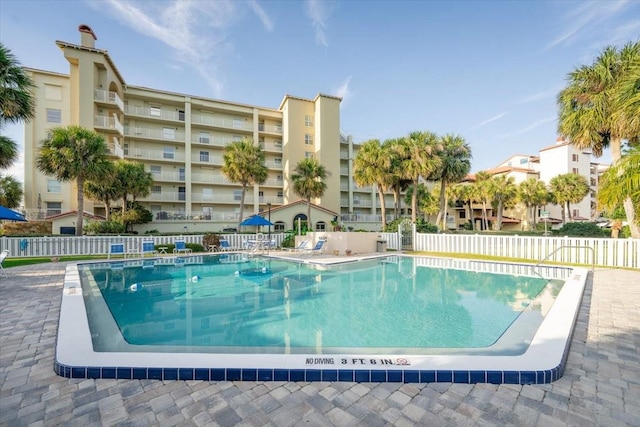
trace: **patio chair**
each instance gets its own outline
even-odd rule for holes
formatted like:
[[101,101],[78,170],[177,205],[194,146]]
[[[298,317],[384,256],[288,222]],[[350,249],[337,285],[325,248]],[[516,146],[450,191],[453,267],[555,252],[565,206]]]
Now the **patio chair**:
[[186,247],[186,243],[184,239],[180,239],[175,241],[175,247],[173,251],[173,252],[178,254],[181,253],[191,253],[192,251],[190,248]]
[[112,255],[121,255],[126,258],[125,244],[123,243],[110,243],[109,247],[108,258],[109,260],[111,256]]
[[147,254],[155,255],[159,252],[155,249],[155,245],[153,240],[149,240],[147,241],[143,241],[142,243],[142,247],[141,256],[143,257]]
[[219,247],[220,251],[226,252],[227,251],[231,251],[236,250],[229,244],[228,240],[224,239],[220,239],[220,245]]
[[0,274],[5,277],[7,277],[7,275],[2,265],[4,261],[8,255],[9,254],[9,250],[5,249],[0,254]]
[[324,253],[325,249],[326,240],[318,240],[318,241],[314,247],[310,249],[305,251],[305,253],[316,254]]
[[293,252],[302,252],[308,249],[309,241],[310,240],[302,240],[296,247],[292,248],[282,248],[285,250]]

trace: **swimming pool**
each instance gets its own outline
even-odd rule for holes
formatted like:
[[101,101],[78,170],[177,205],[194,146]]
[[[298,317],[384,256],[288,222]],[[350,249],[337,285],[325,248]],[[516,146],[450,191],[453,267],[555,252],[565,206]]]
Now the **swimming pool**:
[[153,259],[69,266],[63,296],[56,359],[56,372],[66,377],[230,380],[373,381],[429,382],[433,381],[542,383],[556,380],[561,374],[568,343],[587,274],[585,270],[556,267],[538,267],[534,273],[530,265],[394,256],[330,265],[298,262],[236,254]]

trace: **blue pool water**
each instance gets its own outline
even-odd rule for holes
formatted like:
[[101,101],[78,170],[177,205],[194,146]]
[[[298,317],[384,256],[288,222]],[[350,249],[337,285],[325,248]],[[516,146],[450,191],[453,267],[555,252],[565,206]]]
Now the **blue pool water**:
[[[564,281],[531,275],[503,274],[429,266],[424,258],[394,256],[331,266],[311,264],[236,254],[221,254],[145,261],[89,264],[78,266],[95,352],[121,351],[125,347],[136,351],[175,352],[333,354],[356,351],[371,354],[428,354],[475,349],[480,352],[497,345],[499,354],[522,354]],[[116,328],[123,340],[113,339]],[[506,332],[515,325],[515,333]]]

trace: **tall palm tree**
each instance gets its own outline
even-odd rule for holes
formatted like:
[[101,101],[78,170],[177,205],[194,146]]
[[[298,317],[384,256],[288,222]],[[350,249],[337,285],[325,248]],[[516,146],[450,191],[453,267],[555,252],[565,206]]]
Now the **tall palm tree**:
[[471,148],[460,135],[448,134],[440,138],[439,143],[441,148],[438,152],[438,156],[441,161],[441,166],[428,178],[433,181],[440,181],[440,191],[439,212],[435,223],[443,230],[446,228],[446,216],[447,208],[445,200],[445,189],[448,184],[458,182],[468,174],[471,168]]
[[0,205],[9,208],[17,208],[20,204],[23,195],[23,191],[22,184],[13,177],[14,176],[7,175],[0,175]]
[[88,129],[77,126],[69,126],[67,127],[59,127],[52,129],[50,137],[44,141],[35,162],[38,169],[44,174],[54,176],[60,181],[64,182],[75,181],[77,188],[77,204],[76,235],[82,235],[83,231],[84,196],[84,183],[88,180],[96,180],[110,172],[110,161],[108,160],[109,150],[104,138],[99,134]]
[[517,194],[517,189],[514,178],[503,175],[499,175],[497,176],[493,176],[489,181],[489,185],[492,201],[497,205],[496,214],[495,230],[501,230],[502,224],[503,212],[505,207],[511,205]]
[[313,229],[311,218],[311,213],[310,202],[311,198],[322,197],[327,188],[327,184],[324,182],[328,173],[325,167],[319,163],[315,158],[306,158],[299,161],[295,168],[294,173],[291,177],[293,182],[293,191],[307,201],[307,223],[309,228]]
[[[35,100],[32,91],[35,86],[32,80],[27,74],[10,50],[0,43],[0,131],[4,127],[5,123],[16,123],[20,121],[28,121],[34,117]],[[11,166],[18,157],[18,151],[16,143],[8,137],[0,135],[0,168],[7,168]]]
[[597,195],[598,203],[604,208],[612,211],[623,203],[626,194],[630,196],[636,209],[640,209],[640,147],[634,147],[627,154],[623,155],[619,162],[607,170],[601,178],[600,184]]
[[264,163],[265,161],[265,155],[261,147],[254,144],[250,139],[244,139],[240,141],[235,141],[226,146],[223,155],[224,164],[222,168],[223,174],[232,182],[242,184],[238,229],[240,229],[243,216],[246,188],[250,185],[261,184],[266,181],[268,174],[268,170]]
[[567,219],[572,220],[572,216],[570,208],[571,203],[579,203],[589,192],[589,184],[584,176],[573,173],[568,173],[559,175],[558,175],[551,179],[550,184],[551,190],[554,196],[554,200],[562,207],[562,218],[564,224]]
[[361,186],[376,185],[381,208],[382,224],[382,229],[386,228],[386,216],[385,193],[388,189],[388,176],[390,165],[390,161],[389,157],[385,155],[379,140],[375,139],[366,142],[362,144],[355,157],[353,166],[354,172],[354,179],[357,185]]
[[[568,85],[558,95],[559,117],[558,129],[560,134],[568,137],[575,146],[581,149],[591,149],[595,156],[600,156],[605,148],[610,147],[612,160],[614,166],[621,159],[622,141],[626,139],[636,144],[640,135],[640,100],[637,83],[640,79],[640,42],[632,42],[619,49],[611,45],[604,50],[591,65],[584,65],[568,74]],[[630,225],[632,237],[640,238],[640,229],[635,220],[635,208],[630,196],[626,195],[623,205]]]
[[478,201],[482,202],[482,229],[487,231],[488,227],[487,207],[491,200],[491,192],[490,183],[491,175],[485,171],[480,172],[476,173],[476,180],[474,185],[475,189],[474,190]]
[[412,194],[411,203],[412,214],[411,219],[415,224],[417,217],[417,200],[418,192],[417,190],[420,179],[430,177],[441,165],[441,161],[437,154],[439,150],[437,134],[430,132],[413,131],[404,139],[403,143],[398,145],[397,148],[401,154],[402,163],[401,161],[403,177],[411,181],[414,190]]
[[465,209],[466,217],[471,224],[471,229],[475,231],[475,222],[473,216],[473,211],[472,204],[476,197],[475,192],[474,186],[467,183],[459,183],[454,185],[451,189],[454,196],[456,200],[460,201],[463,205]]
[[145,171],[144,164],[135,161],[125,160],[118,160],[115,164],[115,181],[117,185],[122,204],[122,213],[126,212],[129,199],[131,195],[131,202],[135,202],[139,198],[149,196],[153,182],[153,173]]
[[527,221],[529,230],[534,229],[536,225],[536,216],[535,212],[538,206],[540,206],[546,203],[548,191],[544,182],[536,178],[529,178],[519,184],[517,192],[518,199],[525,207]]
[[387,187],[392,190],[394,201],[394,218],[397,219],[401,217],[401,194],[407,190],[411,184],[411,180],[408,180],[404,175],[403,166],[404,156],[402,146],[405,142],[404,138],[386,139],[382,145],[383,153],[389,160],[390,164],[386,175]]
[[[109,173],[97,180],[87,180],[84,185],[84,191],[86,196],[92,200],[104,203],[105,207],[105,216],[107,221],[110,219],[111,203],[119,198],[120,192],[115,179],[115,170],[109,171]],[[113,169],[115,165],[111,164],[111,168]]]

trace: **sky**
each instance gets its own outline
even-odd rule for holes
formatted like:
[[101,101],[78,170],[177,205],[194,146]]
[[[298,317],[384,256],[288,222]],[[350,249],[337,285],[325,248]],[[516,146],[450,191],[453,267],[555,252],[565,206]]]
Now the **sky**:
[[[403,137],[415,130],[462,136],[472,149],[472,173],[494,167],[516,154],[538,155],[539,150],[554,144],[557,137],[557,94],[567,83],[567,74],[583,65],[589,65],[609,45],[619,46],[640,40],[640,0],[574,1],[483,1],[479,0],[419,1],[286,1],[164,0],[160,1],[86,0],[64,1],[0,0],[0,41],[14,54],[23,66],[68,74],[69,66],[54,41],[58,40],[80,44],[79,24],[89,25],[97,36],[96,47],[108,51],[127,84],[277,109],[285,94],[312,99],[319,93],[341,97],[341,132],[359,142]],[[23,126],[8,126],[2,131],[23,146]],[[25,170],[22,158],[8,172],[21,181]],[[611,155],[607,152],[597,162],[609,163]]]

